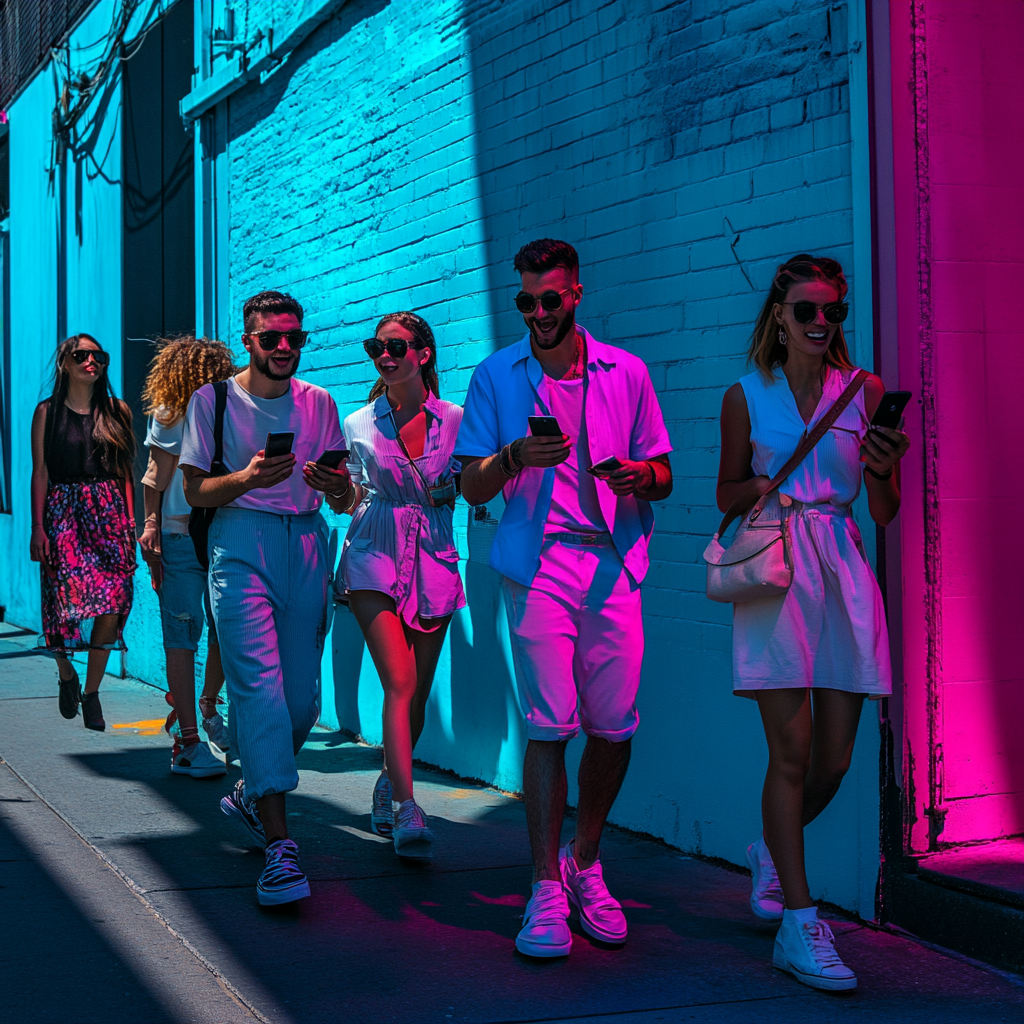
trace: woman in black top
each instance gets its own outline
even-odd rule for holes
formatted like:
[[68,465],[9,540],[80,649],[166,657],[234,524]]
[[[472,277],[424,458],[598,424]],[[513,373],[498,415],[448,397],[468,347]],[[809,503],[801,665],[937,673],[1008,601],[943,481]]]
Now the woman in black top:
[[[105,728],[98,692],[111,649],[125,650],[121,634],[132,604],[135,563],[135,533],[132,515],[132,468],[135,450],[131,413],[127,405],[113,396],[107,374],[109,356],[90,335],[80,334],[63,341],[57,352],[53,394],[37,406],[32,423],[32,560],[41,562],[43,635],[41,644],[56,657],[59,674],[59,709],[64,718],[75,718],[81,701],[85,727],[101,731]],[[76,651],[89,651],[84,697],[69,655]],[[81,635],[80,624],[83,619],[94,619],[88,642]]]

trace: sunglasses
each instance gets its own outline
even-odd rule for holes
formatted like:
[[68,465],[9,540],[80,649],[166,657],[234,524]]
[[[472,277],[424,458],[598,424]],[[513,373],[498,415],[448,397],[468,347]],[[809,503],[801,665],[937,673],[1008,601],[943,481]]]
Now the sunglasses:
[[816,319],[819,309],[823,312],[825,322],[830,325],[837,325],[843,323],[848,316],[849,308],[848,304],[844,302],[837,302],[821,305],[808,301],[800,301],[793,303],[784,302],[780,305],[791,305],[793,309],[793,317],[796,322],[802,324],[810,324]]
[[415,350],[421,350],[424,346],[410,343],[403,339],[392,339],[382,340],[373,338],[364,341],[363,346],[367,354],[374,360],[381,357],[386,350],[392,357],[398,359],[403,358],[411,346]]
[[91,357],[100,366],[105,366],[109,364],[110,357],[108,353],[104,351],[78,349],[70,354],[72,360],[78,365],[82,365]]
[[537,307],[538,302],[545,311],[553,311],[558,309],[563,305],[562,295],[567,294],[570,290],[559,291],[551,290],[545,291],[539,298],[531,294],[522,291],[516,296],[515,303],[518,310],[524,314],[532,314]]
[[301,349],[305,345],[308,338],[309,332],[299,330],[281,331],[269,330],[251,334],[247,337],[255,338],[263,351],[272,351],[278,347],[282,338],[287,340],[290,349],[295,350]]

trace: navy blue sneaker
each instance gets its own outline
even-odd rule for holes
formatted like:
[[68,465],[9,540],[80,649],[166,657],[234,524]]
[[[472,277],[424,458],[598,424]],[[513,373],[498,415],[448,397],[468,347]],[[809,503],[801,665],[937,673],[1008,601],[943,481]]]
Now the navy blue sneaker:
[[299,865],[297,844],[289,838],[272,841],[266,848],[266,866],[259,879],[257,889],[259,903],[264,906],[285,904],[310,896],[310,887],[306,876]]
[[246,798],[244,790],[244,780],[240,779],[236,782],[233,792],[229,795],[222,798],[220,804],[222,811],[230,817],[237,817],[244,824],[253,840],[261,847],[266,848],[266,837],[264,828],[259,818],[255,802]]

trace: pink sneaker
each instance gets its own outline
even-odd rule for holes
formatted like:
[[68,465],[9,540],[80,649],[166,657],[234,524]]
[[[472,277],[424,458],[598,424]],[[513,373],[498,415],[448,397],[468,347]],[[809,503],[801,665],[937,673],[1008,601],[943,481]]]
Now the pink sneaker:
[[626,940],[628,928],[621,906],[610,894],[603,880],[603,873],[599,859],[587,870],[579,870],[572,851],[573,840],[560,849],[559,864],[566,892],[569,899],[579,912],[581,926],[586,933],[597,940],[611,944],[622,944]]
[[562,884],[552,880],[543,880],[533,884],[533,893],[524,911],[523,926],[516,939],[515,946],[520,953],[535,957],[556,957],[568,955],[572,944],[572,936],[568,925],[569,907]]

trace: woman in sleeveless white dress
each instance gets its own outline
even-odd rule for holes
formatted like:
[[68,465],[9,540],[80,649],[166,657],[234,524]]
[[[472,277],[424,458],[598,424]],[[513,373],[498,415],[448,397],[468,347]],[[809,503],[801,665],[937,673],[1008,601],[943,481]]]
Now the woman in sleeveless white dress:
[[[754,882],[751,905],[758,917],[781,921],[772,963],[813,987],[831,990],[854,989],[857,978],[835,952],[833,935],[810,898],[804,865],[803,827],[820,814],[835,795],[847,770],[865,696],[879,697],[891,693],[891,673],[884,606],[850,508],[865,480],[871,519],[886,526],[898,513],[900,498],[895,468],[910,442],[900,430],[868,427],[885,389],[880,380],[872,375],[813,450],[770,498],[760,521],[786,520],[791,540],[794,580],[785,594],[734,605],[733,692],[757,700],[770,752],[762,799],[763,835],[746,851]],[[717,494],[719,508],[752,506],[803,439],[826,414],[857,372],[851,363],[842,330],[847,286],[841,267],[835,260],[799,255],[780,267],[754,330],[749,358],[756,368],[726,392],[722,412],[722,452]]]

